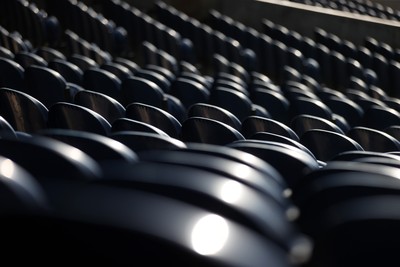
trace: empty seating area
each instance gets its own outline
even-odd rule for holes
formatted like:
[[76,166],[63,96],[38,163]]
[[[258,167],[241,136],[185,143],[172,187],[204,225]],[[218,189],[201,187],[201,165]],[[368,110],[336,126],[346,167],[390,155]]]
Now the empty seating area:
[[[3,251],[0,261],[17,263],[53,265],[56,260],[72,265],[82,264],[116,266],[300,266],[304,267],[399,266],[397,251],[400,240],[400,48],[367,35],[362,44],[343,39],[320,26],[308,37],[267,17],[260,19],[258,28],[248,26],[220,10],[210,8],[205,19],[191,17],[177,6],[161,1],[152,2],[149,10],[121,0],[87,1],[68,0],[50,1],[0,0],[0,233]],[[367,1],[293,1],[300,3],[379,17],[385,20],[398,20],[398,12],[388,7]]]
[[394,9],[390,7],[384,5],[378,2],[367,0],[356,0],[352,1],[342,0],[291,0],[291,1],[304,4],[326,8],[348,12],[355,14],[359,14],[382,19],[400,21],[400,14],[399,10]]

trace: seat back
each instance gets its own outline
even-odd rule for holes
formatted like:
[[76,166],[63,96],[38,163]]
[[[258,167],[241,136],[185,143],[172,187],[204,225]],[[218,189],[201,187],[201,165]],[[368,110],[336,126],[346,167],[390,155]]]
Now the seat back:
[[33,97],[27,94],[14,90],[6,88],[0,88],[0,115],[17,131],[27,132],[30,133],[46,128],[48,116],[48,110],[40,101]]
[[57,103],[50,107],[48,116],[48,120],[47,124],[48,128],[65,129],[84,131],[96,133],[102,135],[106,135],[111,131],[111,126],[104,117],[93,111],[87,108],[73,104],[62,102]]
[[240,133],[240,132],[228,125],[223,123],[216,120],[206,118],[198,117],[191,117],[184,121],[182,125],[182,129],[181,136],[182,140],[186,142],[191,142],[212,144],[219,145],[225,145],[238,140],[244,140],[244,137]]

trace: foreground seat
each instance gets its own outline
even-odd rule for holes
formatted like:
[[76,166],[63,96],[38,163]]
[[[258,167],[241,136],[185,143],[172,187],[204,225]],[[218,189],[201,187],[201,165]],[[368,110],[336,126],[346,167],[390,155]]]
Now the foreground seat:
[[88,132],[60,129],[48,129],[46,130],[40,131],[40,135],[48,137],[57,140],[75,147],[81,150],[100,163],[106,161],[118,161],[131,163],[135,162],[139,159],[134,152],[126,146],[110,138],[100,135]]

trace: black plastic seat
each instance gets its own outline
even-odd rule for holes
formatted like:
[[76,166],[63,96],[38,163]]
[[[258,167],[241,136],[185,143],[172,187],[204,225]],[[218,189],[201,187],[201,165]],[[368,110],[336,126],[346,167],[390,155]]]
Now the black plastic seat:
[[309,154],[297,148],[293,147],[288,148],[283,146],[279,146],[270,144],[263,144],[260,142],[253,142],[239,141],[228,145],[230,147],[247,152],[262,159],[273,166],[284,178],[290,187],[297,183],[305,175],[319,168],[318,161]]
[[24,81],[24,70],[21,65],[10,59],[2,58],[0,58],[0,87],[6,87],[21,91],[25,91],[26,87]]
[[49,108],[48,116],[48,120],[47,124],[48,128],[62,129],[66,129],[84,131],[95,133],[102,135],[108,135],[111,129],[111,126],[107,120],[96,112],[84,107],[73,104],[62,102],[60,102],[53,105]]
[[63,76],[63,77],[67,82],[72,83],[79,85],[83,84],[82,83],[83,77],[83,71],[76,65],[72,63],[65,60],[59,59],[55,59],[52,61],[50,61],[48,67],[56,71]]
[[193,152],[197,154],[201,154],[208,155],[230,160],[250,167],[264,173],[264,177],[269,177],[277,183],[283,190],[287,189],[287,185],[282,177],[272,166],[268,164],[264,161],[259,158],[252,155],[248,153],[224,146],[212,145],[208,144],[196,143],[187,143],[187,148],[178,150],[184,152]]
[[280,39],[273,39],[271,43],[271,47],[273,52],[271,60],[273,61],[274,67],[270,70],[272,70],[271,74],[272,78],[279,83],[283,83],[283,70],[285,65],[286,67],[287,63],[287,55],[288,47],[287,47],[282,39],[285,36],[281,36]]
[[110,138],[92,133],[87,132],[70,130],[60,129],[49,129],[38,132],[40,135],[48,137],[57,140],[75,147],[81,150],[99,163],[110,161],[116,161],[132,163],[136,162],[138,159],[137,155],[134,152],[124,145]]
[[111,73],[112,73],[122,82],[126,79],[132,77],[133,77],[133,73],[130,70],[130,69],[125,66],[118,63],[110,62],[106,62],[100,66],[100,68],[110,72]]
[[333,69],[332,76],[333,88],[339,89],[338,90],[340,91],[344,89],[347,85],[348,70],[347,69],[346,57],[344,56],[336,50],[337,51],[333,51],[329,54],[331,65],[332,71]]
[[333,87],[332,78],[332,71],[330,61],[330,57],[329,55],[331,51],[330,50],[326,45],[317,41],[317,44],[315,49],[316,51],[316,59],[318,62],[321,68],[321,75],[323,79],[329,87]]
[[334,162],[330,163],[324,168],[305,177],[304,180],[294,191],[293,197],[297,205],[305,212],[301,214],[299,222],[306,228],[305,231],[309,233],[314,233],[322,228],[313,229],[316,225],[314,223],[321,213],[321,212],[342,202],[367,196],[388,195],[399,195],[400,189],[398,180],[399,174],[398,169],[394,167],[370,163],[363,162]]
[[[8,158],[1,157],[0,160],[0,179],[0,190],[3,200],[0,205],[0,216],[2,219],[14,216],[29,215],[42,212],[48,208],[48,205],[44,190],[33,176],[20,166]],[[14,170],[11,173],[10,170]]]
[[25,69],[28,67],[35,65],[36,66],[45,67],[47,66],[47,62],[41,57],[33,53],[29,52],[20,52],[16,54],[15,55],[14,60],[19,64]]
[[130,119],[141,121],[152,125],[160,129],[165,132],[170,136],[174,138],[179,138],[181,131],[181,125],[177,119],[167,112],[158,108],[153,106],[140,103],[132,103],[126,107],[126,117]]
[[[315,246],[320,248],[315,251],[314,256],[318,264],[325,265],[349,267],[359,264],[366,266],[384,265],[397,264],[396,251],[392,248],[398,246],[399,234],[397,227],[399,218],[397,210],[387,207],[394,207],[399,204],[399,197],[391,195],[381,196],[370,196],[362,197],[341,202],[334,206],[327,208],[316,218],[312,222],[308,227],[316,232],[314,234]],[[353,251],[349,256],[348,252],[349,250]],[[340,217],[340,221],[335,219]]]
[[399,112],[400,110],[400,99],[393,97],[389,97],[383,101],[388,107],[394,109]]
[[309,99],[313,99],[318,100],[318,98],[314,92],[308,87],[304,84],[300,82],[288,81],[283,87],[282,89],[284,92],[286,96],[291,102],[296,101],[296,99],[300,97]]
[[398,125],[400,125],[400,113],[397,111],[393,109],[380,107],[376,106],[373,106],[366,110],[363,117],[362,124],[363,126],[379,130],[383,130],[391,126]]
[[362,151],[363,149],[359,144],[350,138],[344,135],[339,133],[321,129],[314,129],[306,132],[301,136],[300,141],[303,145],[307,147],[315,155],[318,160],[325,161],[329,161],[337,155],[344,152],[349,151],[353,151],[357,150]]
[[198,103],[189,107],[187,114],[188,117],[200,117],[212,119],[219,121],[228,125],[239,131],[241,130],[241,123],[237,117],[230,112],[220,107],[208,104],[202,103]]
[[95,68],[99,66],[98,65],[93,59],[82,55],[74,54],[69,58],[68,57],[68,61],[74,64],[80,68],[81,70],[85,72],[87,70],[91,68]]
[[385,89],[386,90],[390,90],[389,71],[389,67],[388,60],[383,56],[377,53],[374,53],[372,59],[373,57],[373,62],[372,69],[375,71],[379,78],[378,82],[378,86]]
[[176,97],[172,95],[168,94],[164,94],[163,105],[162,109],[169,113],[173,116],[181,123],[187,118],[187,114],[186,109],[181,101]]
[[196,66],[195,66],[189,62],[185,61],[181,61],[179,62],[180,66],[180,73],[182,76],[182,73],[189,73],[197,75],[200,75],[200,73]]
[[279,144],[283,144],[292,146],[297,148],[306,152],[314,157],[315,157],[311,151],[305,146],[298,141],[296,141],[292,139],[281,135],[265,132],[258,132],[246,139],[249,140],[255,140],[271,142],[275,142]]
[[289,114],[289,107],[290,103],[282,93],[277,91],[273,91],[261,88],[255,88],[252,94],[251,98],[254,104],[260,105],[266,109],[271,115],[272,119],[279,121],[283,123],[288,123],[290,115]]
[[150,105],[161,108],[163,101],[164,93],[158,85],[153,82],[143,78],[136,77],[132,77],[127,79],[122,82],[121,87],[121,101],[125,106],[134,102],[137,102]]
[[332,161],[356,161],[361,158],[369,157],[373,157],[375,158],[379,157],[390,160],[393,159],[400,161],[400,157],[392,153],[396,153],[398,152],[383,153],[379,152],[367,151],[347,151],[349,152],[344,152],[337,155],[333,158],[332,157]]
[[35,50],[35,54],[36,54],[41,57],[47,62],[49,62],[55,60],[66,60],[66,58],[63,53],[53,48],[47,47],[39,47],[39,48]]
[[374,99],[380,100],[383,101],[389,98],[388,93],[381,88],[375,85],[370,85],[368,89],[368,92],[370,96]]
[[290,125],[291,127],[296,133],[300,138],[306,132],[310,130],[317,129],[327,130],[341,134],[345,134],[344,133],[339,127],[329,120],[314,116],[308,115],[299,115],[295,117],[291,121]]
[[233,89],[229,89],[220,87],[212,90],[210,95],[209,102],[211,104],[218,106],[227,110],[234,114],[241,122],[244,118],[252,115],[252,103],[250,99],[245,94]]
[[350,125],[351,126],[358,126],[361,122],[364,112],[362,108],[355,102],[349,99],[338,96],[331,96],[333,97],[329,97],[325,100],[324,101],[329,108],[336,114],[340,115],[345,118]]
[[232,142],[239,140],[244,140],[244,137],[237,130],[226,124],[213,119],[211,119],[200,117],[191,117],[186,120],[182,123],[181,139],[186,142],[206,143],[210,144],[221,145],[225,145]]
[[[394,159],[381,157],[376,157],[372,156],[370,157],[361,157],[355,160],[356,162],[367,163],[372,165],[385,166],[393,167],[398,168],[400,167],[400,163],[398,159]],[[397,151],[395,152],[389,152],[389,154],[394,155],[396,155]]]
[[390,95],[397,97],[399,97],[400,95],[396,90],[393,90],[393,88],[398,88],[398,87],[400,83],[399,75],[400,71],[400,65],[398,61],[396,60],[391,60],[389,63],[389,72],[390,82],[392,90],[386,92]]
[[296,97],[291,103],[291,109],[293,113],[293,116],[305,114],[320,117],[329,120],[333,119],[332,118],[332,111],[321,101],[316,99],[312,99],[304,97]]
[[264,89],[268,91],[281,92],[281,87],[273,83],[268,76],[263,77],[262,74],[252,72],[252,79],[253,79],[250,83],[247,89],[250,94],[255,93],[253,92],[257,89]]
[[9,122],[7,121],[0,115],[0,135],[5,135],[10,137],[11,138],[15,137],[16,138],[17,138],[17,134]]
[[242,80],[238,77],[235,76],[231,74],[223,73],[218,73],[216,77],[214,79],[213,87],[216,88],[220,87],[232,89],[245,94],[245,95],[249,95],[249,93],[247,89],[247,84]]
[[128,59],[119,57],[115,57],[117,58],[114,58],[114,62],[122,65],[126,67],[134,74],[140,67],[134,62]]
[[151,70],[141,69],[140,69],[135,73],[135,77],[137,77],[145,79],[153,82],[159,86],[163,91],[164,92],[168,92],[171,84],[169,80],[165,77],[163,75]]
[[[116,172],[111,170],[110,174],[111,178],[103,180],[101,183],[116,186],[122,186],[132,188],[139,188],[145,191],[156,192],[161,195],[166,195],[209,210],[233,219],[258,231],[269,239],[288,251],[292,251],[292,242],[296,239],[304,245],[306,241],[303,237],[302,241],[298,240],[300,236],[296,231],[292,224],[287,220],[286,216],[280,206],[269,197],[240,182],[231,179],[222,175],[201,169],[186,167],[189,165],[166,164],[160,160],[164,164],[148,163],[142,163],[132,166],[131,170],[136,170],[134,174],[128,176],[126,168],[124,172]],[[221,184],[227,187],[235,187],[243,189],[241,193],[243,197],[231,202],[227,201],[227,197],[218,190],[215,191],[212,189]],[[155,177],[151,169],[159,169],[166,175],[163,177]],[[188,177],[191,175],[204,178],[195,180],[189,179],[193,183],[188,183]],[[166,152],[172,157],[179,152]],[[246,205],[250,200],[254,204],[250,206]],[[261,213],[259,209],[262,205],[264,212]],[[183,156],[189,157],[192,155],[187,153]],[[269,216],[275,214],[274,220]],[[153,161],[157,162],[157,158]]]
[[383,152],[398,151],[400,148],[400,144],[398,140],[388,134],[381,131],[365,127],[355,127],[346,134],[362,146],[364,150],[376,152]]
[[210,90],[211,86],[211,84],[209,80],[205,77],[202,75],[190,72],[184,71],[182,71],[179,76],[181,78],[183,78],[195,81],[196,82],[200,83],[209,90]]
[[14,58],[14,54],[8,49],[6,47],[0,46],[0,57],[3,58],[12,60]]
[[[290,200],[283,195],[284,188],[282,186],[284,183],[279,174],[269,165],[270,169],[265,173],[229,158],[220,155],[207,153],[200,153],[195,150],[180,149],[179,151],[164,150],[162,151],[150,151],[138,153],[142,162],[155,162],[165,164],[172,166],[183,166],[205,171],[213,174],[214,175],[220,175],[246,185],[260,192],[275,203],[279,205],[284,210],[294,207],[290,204]],[[241,169],[244,171],[237,171]]]
[[392,125],[394,126],[389,126],[389,127],[383,130],[386,133],[390,135],[395,138],[395,139],[400,141],[400,126],[398,125]]
[[153,133],[165,136],[168,136],[165,132],[158,128],[154,126],[147,123],[135,120],[124,118],[120,118],[115,120],[112,124],[111,132],[130,131],[144,132]]
[[92,91],[87,90],[83,90],[76,93],[74,99],[74,103],[81,106],[88,108],[96,112],[102,116],[111,124],[117,119],[120,118],[125,117],[125,108],[116,100],[104,94]]
[[[64,188],[55,191],[50,197],[57,215],[57,219],[51,219],[43,226],[38,225],[31,230],[35,233],[45,231],[46,235],[42,239],[41,245],[33,246],[30,251],[34,256],[39,251],[45,250],[60,258],[66,257],[65,263],[77,262],[113,265],[130,265],[145,261],[156,266],[160,261],[179,266],[227,266],[241,265],[264,266],[266,262],[274,266],[281,267],[291,266],[287,262],[287,257],[284,250],[271,241],[261,237],[252,231],[223,215],[168,197],[138,189],[126,189],[114,186],[92,184],[91,186],[69,186],[68,191]],[[202,240],[211,240],[216,236],[203,234],[203,227],[208,231],[218,232],[222,239],[213,249],[201,247]],[[161,229],[158,222],[165,222]],[[12,236],[17,231],[13,227]],[[36,261],[34,257],[30,257],[30,261]],[[7,235],[7,240],[13,240]],[[214,246],[216,241],[210,241]],[[237,256],[241,253],[247,256]],[[133,165],[125,166],[129,169]],[[22,263],[27,262],[19,258]],[[44,263],[51,262],[45,259]]]
[[124,131],[119,132],[110,133],[109,137],[118,141],[122,143],[127,146],[135,152],[139,152],[149,150],[169,150],[185,148],[187,146],[183,142],[177,139],[167,136],[154,133],[146,132]]
[[[387,157],[372,154],[379,154],[375,152],[359,151],[348,151],[350,152],[345,152],[337,156],[331,161],[327,163],[324,167],[312,172],[305,176],[297,183],[293,189],[294,191],[293,200],[296,202],[301,202],[303,197],[302,192],[302,188],[306,188],[311,184],[321,181],[323,183],[323,177],[327,175],[338,175],[352,172],[358,174],[362,177],[360,174],[371,174],[380,175],[386,179],[398,179],[400,173],[398,171],[397,167],[393,167],[391,164],[400,162],[398,156],[387,154]],[[351,195],[343,194],[333,195],[334,198],[351,198]],[[378,163],[379,160],[389,162],[389,164],[382,163]],[[306,190],[320,189],[310,187]],[[342,180],[341,184],[346,180]],[[382,179],[381,182],[386,183]],[[306,196],[306,192],[304,192],[304,196]],[[343,184],[344,187],[347,184]]]
[[242,128],[241,132],[244,137],[248,138],[252,136],[258,132],[266,132],[276,134],[290,138],[298,142],[299,138],[295,132],[290,128],[284,124],[275,120],[271,119],[254,116],[251,116],[247,118],[242,122]]
[[143,67],[143,69],[153,71],[160,74],[166,78],[167,78],[167,80],[171,82],[175,80],[177,78],[175,74],[170,70],[161,66],[155,65],[150,64]]
[[35,136],[36,137],[23,138],[18,140],[5,138],[0,139],[0,155],[9,158],[25,169],[37,178],[40,183],[52,182],[62,179],[72,181],[87,181],[95,179],[99,179],[101,174],[100,167],[94,160],[82,151],[71,146],[58,141],[43,137]]
[[83,83],[82,85],[85,89],[105,94],[117,100],[121,99],[120,98],[120,91],[121,83],[120,79],[116,76],[108,71],[97,68],[91,68],[84,71],[83,79]]
[[192,105],[198,103],[207,103],[209,98],[209,90],[200,83],[184,78],[178,78],[172,82],[170,88],[169,93],[173,95],[178,98],[182,102],[186,109]]
[[10,123],[14,130],[19,131],[31,133],[46,128],[48,115],[48,111],[46,107],[39,101],[31,96],[22,92],[6,88],[0,88],[0,114],[6,121]]
[[44,104],[47,108],[48,107],[57,102],[66,101],[66,94],[67,84],[65,79],[57,72],[51,69],[44,67],[32,66],[25,69],[25,81],[27,88],[26,92],[33,97],[34,97]]
[[321,87],[316,93],[316,94],[321,100],[325,102],[330,98],[336,97],[337,98],[341,99],[345,98],[345,94],[342,92],[326,87]]
[[362,107],[363,110],[365,111],[371,108],[372,107],[377,106],[382,107],[386,107],[386,106],[383,101],[377,99],[373,99],[371,96],[370,98],[366,98],[354,99],[352,100]]

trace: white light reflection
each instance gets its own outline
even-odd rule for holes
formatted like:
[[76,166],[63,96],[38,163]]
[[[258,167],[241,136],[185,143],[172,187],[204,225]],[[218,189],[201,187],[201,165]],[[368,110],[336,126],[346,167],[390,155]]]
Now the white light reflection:
[[242,186],[239,182],[233,181],[229,181],[225,183],[224,183],[221,189],[221,197],[223,201],[230,203],[234,203],[238,201],[241,198],[243,190],[243,184]]
[[220,216],[214,214],[210,214],[201,218],[195,225],[192,232],[191,237],[192,245],[194,250],[198,253],[202,255],[210,255],[218,253],[225,245],[227,241],[229,234],[229,228],[228,224],[225,219]]
[[253,169],[248,166],[243,164],[234,164],[236,165],[231,168],[233,169],[232,171],[239,177],[243,179],[248,179],[250,174],[251,174],[252,170]]
[[85,154],[80,150],[74,147],[70,147],[68,153],[69,156],[74,160],[78,162],[82,162],[85,158],[86,156],[87,158],[86,154]]
[[15,169],[15,164],[10,159],[6,159],[0,163],[0,169],[1,175],[9,179],[11,179],[13,176]]

